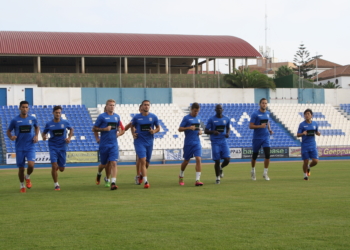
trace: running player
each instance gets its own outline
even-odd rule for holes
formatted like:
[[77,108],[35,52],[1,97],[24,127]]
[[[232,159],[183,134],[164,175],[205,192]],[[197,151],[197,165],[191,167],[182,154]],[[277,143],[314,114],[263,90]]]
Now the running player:
[[[50,153],[50,158],[52,166],[51,172],[54,183],[55,190],[60,190],[60,186],[58,182],[58,175],[57,171],[64,172],[66,163],[66,158],[67,144],[69,144],[74,130],[70,125],[68,121],[61,118],[62,106],[54,106],[53,111],[54,119],[46,123],[46,125],[42,135],[43,140],[45,141],[48,139],[47,135],[49,132],[50,136],[48,141]],[[67,139],[67,129],[70,131]]]
[[[318,154],[317,147],[315,139],[315,135],[319,136],[322,134],[318,130],[318,124],[312,120],[313,113],[311,109],[306,109],[304,112],[304,116],[305,120],[299,126],[298,130],[297,137],[302,137],[301,149],[303,164],[304,180],[308,180],[310,173],[310,168],[316,166],[318,162]],[[311,163],[309,165],[309,159],[312,159]]]
[[[26,190],[24,183],[24,179],[26,182],[26,186],[29,190],[32,186],[30,176],[34,169],[35,157],[36,159],[35,150],[35,145],[38,141],[38,135],[40,131],[36,117],[28,115],[29,109],[29,103],[26,101],[21,101],[19,106],[20,114],[11,120],[10,124],[7,130],[7,135],[12,141],[16,141],[15,145],[16,151],[16,160],[18,168],[18,175],[20,182],[20,192],[25,194]],[[25,171],[25,158],[28,162],[27,172],[26,176],[24,175]],[[14,130],[14,135],[11,134],[12,130]]]
[[[215,163],[214,167],[216,176],[216,184],[220,184],[220,177],[223,178],[223,168],[229,164],[230,160],[230,151],[227,142],[226,138],[229,138],[230,130],[230,119],[222,114],[223,110],[222,105],[218,104],[215,109],[216,115],[210,118],[209,119],[205,129],[205,133],[210,135],[212,150],[212,156]],[[222,158],[224,160],[220,167],[220,161]]]
[[139,158],[138,162],[139,162],[144,182],[144,188],[149,188],[150,186],[147,176],[147,168],[150,162],[152,154],[153,149],[154,135],[155,133],[159,132],[160,128],[158,118],[155,114],[149,112],[150,106],[150,100],[144,100],[141,105],[141,113],[134,116],[132,120],[131,131],[135,140],[134,139],[134,144],[136,153]]
[[271,129],[269,121],[270,117],[270,113],[267,109],[268,102],[266,98],[262,98],[259,103],[260,109],[254,112],[251,117],[249,128],[254,130],[252,143],[253,153],[251,163],[252,168],[251,172],[251,176],[252,180],[256,180],[255,167],[257,157],[262,146],[265,154],[263,178],[268,181],[271,179],[268,176],[268,169],[270,161],[270,135],[274,134]]
[[180,173],[179,178],[179,185],[184,186],[184,172],[191,158],[195,157],[196,161],[196,167],[195,165],[196,173],[196,179],[195,186],[203,186],[203,184],[200,180],[201,172],[201,162],[202,150],[199,136],[203,133],[200,129],[200,120],[197,116],[200,110],[200,107],[198,103],[193,103],[191,107],[191,114],[184,116],[182,121],[178,130],[180,132],[184,132],[185,134],[184,149],[183,147],[184,152],[183,156],[184,160],[181,165]]
[[[102,169],[107,167],[108,161],[110,165],[111,182],[110,189],[115,191],[118,187],[116,186],[117,172],[117,163],[119,156],[119,152],[117,138],[117,132],[120,126],[120,116],[114,113],[115,105],[115,100],[109,99],[106,103],[106,112],[99,115],[94,125],[93,130],[95,132],[101,132],[101,136],[99,145],[99,149],[101,162],[101,167],[98,168],[97,181],[99,181],[101,176]],[[107,178],[109,175],[107,172]]]

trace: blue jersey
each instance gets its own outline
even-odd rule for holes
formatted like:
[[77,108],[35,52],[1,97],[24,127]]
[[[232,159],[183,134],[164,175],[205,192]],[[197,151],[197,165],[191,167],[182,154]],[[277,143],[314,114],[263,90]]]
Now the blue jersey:
[[111,130],[109,131],[101,131],[100,143],[99,147],[109,146],[113,145],[118,146],[117,139],[117,131],[120,125],[120,116],[114,113],[110,116],[107,112],[100,114],[95,122],[94,126],[100,128],[105,128],[109,126],[111,126]]
[[261,112],[260,109],[252,113],[250,123],[252,123],[255,125],[261,125],[265,123],[267,124],[266,127],[267,128],[262,128],[254,129],[253,138],[254,139],[265,139],[269,138],[270,135],[268,129],[268,124],[270,117],[270,113],[269,111]]
[[35,145],[33,141],[33,138],[35,134],[34,127],[38,127],[37,120],[34,116],[29,115],[25,118],[23,118],[19,115],[12,119],[10,124],[8,128],[11,132],[13,129],[16,137],[17,135],[16,144],[15,142],[16,150],[22,150],[26,151],[35,150]]
[[227,140],[225,136],[230,127],[230,119],[227,117],[223,115],[222,118],[220,118],[215,115],[215,116],[209,118],[206,128],[207,129],[211,131],[218,131],[219,133],[218,135],[210,134],[210,138],[212,142],[219,142]]
[[66,120],[60,119],[60,121],[58,122],[51,121],[47,122],[44,131],[43,131],[45,134],[48,133],[50,134],[50,137],[48,141],[49,147],[50,149],[65,150],[66,150],[66,144],[65,140],[67,137],[67,129],[71,129],[71,127],[68,121]]
[[307,135],[303,135],[302,138],[302,144],[301,142],[302,149],[305,149],[316,148],[316,144],[315,135],[317,131],[318,133],[318,124],[314,121],[310,122],[312,123],[308,123],[305,121],[299,124],[298,133],[302,133],[305,131],[307,131]]
[[150,113],[146,116],[141,115],[143,114],[137,114],[133,117],[132,122],[133,125],[136,129],[135,133],[137,133],[137,137],[134,141],[134,144],[141,144],[145,146],[148,146],[153,145],[154,137],[154,135],[149,132],[151,128],[154,129],[159,126],[159,123],[158,118],[154,113]]
[[200,146],[200,139],[198,134],[200,129],[200,120],[198,117],[194,117],[189,114],[189,115],[184,116],[184,117],[180,125],[180,127],[186,127],[195,126],[196,128],[196,130],[186,130],[184,131],[185,135],[185,140],[184,145],[190,145],[199,144]]

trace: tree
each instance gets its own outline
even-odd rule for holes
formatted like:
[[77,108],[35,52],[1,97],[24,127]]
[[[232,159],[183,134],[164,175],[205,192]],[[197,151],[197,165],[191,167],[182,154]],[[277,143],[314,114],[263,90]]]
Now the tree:
[[341,88],[341,86],[337,84],[335,84],[332,82],[328,81],[328,82],[322,85],[320,85],[324,88]]
[[275,73],[275,78],[279,78],[285,76],[287,76],[293,74],[293,68],[289,67],[285,65],[281,65],[283,66],[279,67]]
[[235,69],[233,73],[231,74],[226,74],[224,77],[224,81],[232,87],[235,88],[269,88],[273,89],[277,88],[272,78],[269,78],[268,76],[257,71],[253,71],[251,72],[248,67],[247,69],[241,70]]
[[309,74],[309,70],[310,71],[316,68],[315,67],[313,64],[309,64],[312,59],[313,58],[309,58],[309,53],[304,45],[305,44],[300,44],[299,49],[294,56],[294,60],[293,61],[295,66],[296,66],[293,70],[299,73],[299,69],[300,71],[300,77],[302,77],[306,79],[310,79],[316,74]]

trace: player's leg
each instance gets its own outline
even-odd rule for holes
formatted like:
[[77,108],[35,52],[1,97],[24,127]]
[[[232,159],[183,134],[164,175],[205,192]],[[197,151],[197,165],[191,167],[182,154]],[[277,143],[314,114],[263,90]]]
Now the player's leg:
[[304,180],[308,180],[308,171],[309,159],[303,159],[303,165],[302,167],[304,175]]
[[[107,167],[108,169],[108,150],[105,148],[101,149],[100,147],[100,160],[101,164],[99,165],[99,169],[101,169],[101,170],[100,174],[102,171],[102,169]],[[107,177],[105,181],[106,181],[105,186],[106,187],[110,187],[110,180],[109,177],[111,176],[107,174],[109,174],[109,170],[107,170],[106,173]]]
[[310,149],[309,156],[312,160],[310,164],[308,165],[307,174],[309,176],[311,175],[310,171],[311,167],[313,167],[317,165],[318,163],[318,152],[316,147],[315,149],[311,150]]
[[184,172],[190,160],[191,159],[187,159],[185,158],[181,165],[180,169],[179,180],[179,185],[183,186],[184,184]]
[[32,184],[30,179],[30,175],[33,173],[34,169],[35,160],[36,156],[35,154],[35,150],[34,149],[26,152],[25,153],[25,157],[26,157],[28,162],[27,165],[28,165],[27,169],[27,173],[25,177],[26,182],[26,186],[29,190],[32,186]]
[[146,176],[142,173],[143,178],[144,182],[144,188],[149,188],[150,186],[150,184],[149,184],[147,175],[148,169],[152,155],[153,149],[153,145],[145,147],[146,149],[146,156],[145,163],[144,167],[146,171]]
[[216,184],[220,184],[220,169],[221,171],[220,164],[220,148],[218,144],[216,143],[212,143],[212,158],[214,162],[214,168],[216,179]]
[[196,179],[195,186],[201,186],[204,184],[200,181],[201,171],[201,164],[202,148],[200,144],[196,144],[193,148],[193,154],[196,160]]
[[20,191],[21,193],[25,193],[26,192],[26,188],[24,183],[25,177],[25,157],[24,152],[20,151],[16,151],[16,161],[18,169],[18,177],[20,181]]
[[[139,158],[138,162],[145,185],[146,188],[150,186],[149,185],[147,175],[146,163],[147,151],[147,147],[143,145],[139,144],[135,144],[136,155],[137,154]],[[146,187],[146,181],[148,185]]]
[[270,147],[263,147],[264,152],[265,156],[264,163],[264,169],[263,178],[268,181],[269,180],[271,179],[268,176],[268,169],[270,161]]
[[52,165],[51,172],[52,177],[54,182],[54,186],[56,191],[60,190],[60,188],[58,182],[58,173],[57,173],[59,166],[58,168],[57,160],[56,162],[52,162],[51,165]]
[[60,186],[58,182],[58,169],[60,172],[64,172],[66,164],[66,151],[64,150],[58,152],[57,164],[56,173],[57,177],[55,183],[54,182],[55,188],[55,190],[60,190]]
[[262,144],[260,139],[253,139],[252,142],[252,148],[253,152],[251,162],[251,168],[252,166],[251,173],[251,179],[255,181],[256,179],[255,169],[256,161],[259,153],[260,147],[261,149],[261,144]]
[[117,182],[117,162],[119,159],[119,151],[118,147],[113,146],[109,148],[109,159],[108,157],[109,162],[108,167],[110,172],[111,180],[111,190],[115,190],[118,188],[116,184]]
[[224,159],[221,165],[220,176],[222,178],[224,177],[223,170],[223,168],[227,166],[229,164],[230,160],[230,150],[228,145],[226,141],[220,145],[220,159]]
[[220,174],[221,170],[220,165],[220,160],[215,160],[214,168],[215,172],[216,180],[216,184],[220,184]]
[[139,158],[137,154],[136,155],[136,170],[135,183],[136,185],[140,185],[142,182],[142,175],[140,165]]

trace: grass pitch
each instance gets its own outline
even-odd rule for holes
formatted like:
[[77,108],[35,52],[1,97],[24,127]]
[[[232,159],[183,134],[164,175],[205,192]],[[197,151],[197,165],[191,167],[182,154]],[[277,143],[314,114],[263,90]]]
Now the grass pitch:
[[152,188],[148,190],[134,184],[135,167],[119,167],[117,184],[119,189],[112,192],[103,185],[97,186],[94,181],[97,168],[66,168],[65,173],[59,173],[59,181],[62,191],[55,191],[49,169],[35,169],[32,178],[33,187],[24,194],[19,193],[17,169],[0,171],[0,249],[350,249],[350,208],[349,161],[321,161],[311,172],[310,181],[304,181],[300,162],[271,163],[269,173],[271,181],[265,181],[262,177],[263,168],[261,161],[256,165],[257,181],[250,180],[250,164],[231,164],[224,169],[225,176],[219,185],[214,184],[215,180],[213,164],[204,165],[201,179],[205,185],[201,187],[194,187],[195,171],[193,165],[189,165],[185,173],[185,186],[178,186],[179,166],[150,166],[148,177]]

